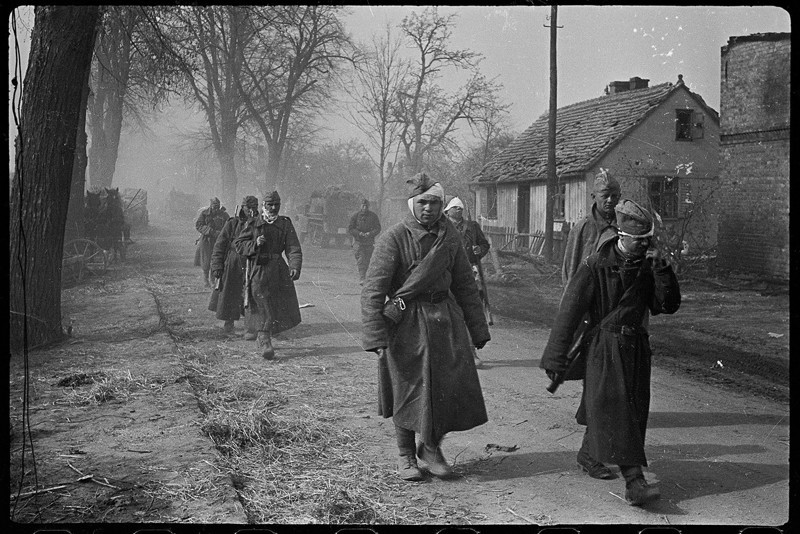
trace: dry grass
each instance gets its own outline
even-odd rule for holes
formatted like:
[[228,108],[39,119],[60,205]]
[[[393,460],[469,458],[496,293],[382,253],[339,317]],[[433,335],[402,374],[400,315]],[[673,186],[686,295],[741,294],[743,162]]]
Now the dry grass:
[[134,375],[128,370],[117,370],[113,369],[92,374],[80,373],[64,378],[57,385],[71,388],[65,395],[67,404],[71,406],[84,406],[92,404],[101,404],[114,400],[120,402],[126,402],[135,393],[141,391],[160,391],[163,387],[163,380],[155,380],[142,375]]
[[[258,524],[379,524],[422,523],[431,518],[414,510],[386,501],[382,496],[400,492],[406,483],[399,481],[387,467],[364,448],[365,436],[356,430],[347,428],[338,403],[354,394],[353,386],[334,379],[320,381],[321,366],[271,365],[268,372],[257,372],[247,366],[246,360],[240,368],[226,360],[226,374],[215,375],[213,364],[202,364],[190,357],[185,368],[191,371],[194,388],[206,415],[202,430],[214,443],[220,454],[216,463],[218,468],[230,475],[250,522]],[[328,404],[309,405],[297,399],[317,401]],[[364,386],[361,395],[373,393]]]

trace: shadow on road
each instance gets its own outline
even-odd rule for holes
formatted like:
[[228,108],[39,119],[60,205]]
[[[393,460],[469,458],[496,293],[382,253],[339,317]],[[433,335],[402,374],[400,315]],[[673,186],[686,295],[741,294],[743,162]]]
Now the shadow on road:
[[772,414],[750,414],[731,412],[651,412],[648,419],[648,428],[666,428],[699,427],[756,424],[789,426],[789,416]]

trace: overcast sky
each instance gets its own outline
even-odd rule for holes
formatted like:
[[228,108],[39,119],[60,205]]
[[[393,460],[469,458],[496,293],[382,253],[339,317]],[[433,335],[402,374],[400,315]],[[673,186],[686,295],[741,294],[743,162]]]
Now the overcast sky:
[[[559,107],[601,96],[606,85],[613,80],[627,80],[635,76],[650,80],[651,85],[676,81],[681,73],[688,88],[701,95],[712,108],[719,111],[721,48],[726,45],[730,37],[770,32],[791,32],[789,12],[776,7],[595,6],[559,6],[557,18],[558,33],[556,46],[558,75],[557,98]],[[547,6],[439,6],[440,14],[458,13],[458,18],[451,40],[456,48],[467,48],[485,55],[481,70],[504,85],[503,97],[511,106],[512,125],[521,132],[547,111],[549,103],[549,52],[551,7]],[[397,25],[409,12],[422,10],[425,6],[351,6],[353,14],[345,19],[345,24],[356,39],[366,40],[388,22]]]
[[[601,96],[608,82],[639,76],[650,80],[651,85],[676,81],[681,73],[688,88],[702,96],[711,107],[719,111],[721,48],[726,45],[730,37],[770,32],[791,32],[791,23],[789,13],[779,7],[675,6],[559,6],[558,11],[558,107]],[[452,37],[453,46],[481,53],[485,58],[481,66],[483,73],[498,80],[504,87],[501,98],[511,105],[511,125],[518,131],[524,130],[547,110],[549,85],[549,6],[472,6],[439,6],[440,14],[458,13]],[[410,12],[423,10],[424,6],[360,6],[349,6],[353,13],[344,18],[344,24],[356,40],[368,41],[374,33],[383,33],[386,22],[396,27]],[[19,26],[19,38],[23,56],[27,55],[29,40],[28,32],[32,23],[29,19]],[[13,73],[13,42],[9,40],[9,71]],[[357,130],[351,129],[333,137],[347,138],[355,136]],[[338,126],[346,126],[343,121],[332,121]],[[10,124],[10,142],[15,131]]]

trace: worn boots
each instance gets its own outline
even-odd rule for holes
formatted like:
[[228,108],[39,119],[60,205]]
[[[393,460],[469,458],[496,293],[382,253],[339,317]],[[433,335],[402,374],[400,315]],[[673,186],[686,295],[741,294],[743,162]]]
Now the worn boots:
[[270,360],[274,359],[275,353],[274,349],[272,345],[270,333],[265,331],[259,331],[257,335],[257,340],[259,348],[262,350],[262,357],[265,359]]
[[439,478],[447,478],[453,475],[452,469],[447,463],[439,446],[433,447],[420,442],[417,447],[417,457],[427,464],[427,469],[430,473]]
[[230,320],[229,321],[225,321],[224,324],[223,329],[226,334],[230,334],[234,333],[235,328],[234,327],[234,321]]

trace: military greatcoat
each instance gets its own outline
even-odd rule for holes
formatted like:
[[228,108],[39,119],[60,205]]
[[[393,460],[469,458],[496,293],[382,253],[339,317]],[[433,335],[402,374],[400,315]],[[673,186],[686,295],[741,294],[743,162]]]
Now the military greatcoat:
[[[246,257],[251,263],[250,279],[245,281],[245,291],[249,292],[248,297],[252,324],[247,324],[256,330],[269,332],[273,334],[292,328],[302,321],[294,283],[288,270],[293,269],[299,274],[302,267],[302,249],[290,218],[279,215],[274,222],[269,223],[260,217],[251,218],[234,241],[234,246],[239,254]],[[267,241],[261,246],[256,245],[258,235],[263,235]]]
[[208,309],[216,312],[216,319],[227,321],[240,319],[244,315],[243,298],[245,267],[245,261],[235,249],[234,240],[245,225],[245,220],[235,216],[228,219],[218,237],[213,247],[211,259],[211,272],[222,271],[222,277],[220,283],[221,288],[213,290],[209,304]]
[[660,259],[654,268],[648,260],[643,259],[628,265],[615,251],[617,239],[613,239],[583,261],[568,284],[539,367],[556,372],[565,371],[567,353],[573,338],[573,334],[588,311],[592,325],[599,325],[591,333],[586,359],[583,397],[576,417],[578,424],[587,425],[588,455],[602,462],[623,465],[647,465],[644,447],[650,400],[651,351],[647,331],[642,325],[648,310],[652,315],[676,313],[680,305],[681,297],[677,279],[671,267]]
[[[491,339],[472,272],[458,232],[445,216],[428,229],[409,214],[407,218],[379,236],[363,287],[361,297],[364,349],[368,351],[387,346],[385,359],[379,359],[379,414],[393,419],[400,427],[415,431],[425,443],[438,443],[447,432],[467,430],[487,422],[487,415],[472,351],[473,344],[482,344]],[[434,257],[439,259],[423,273],[424,282],[411,294],[404,298],[405,308],[397,325],[381,314],[386,298],[394,296],[415,269],[427,266],[420,263],[439,239]]]

